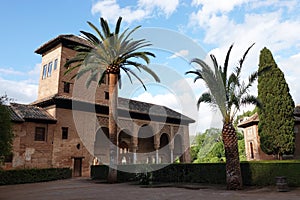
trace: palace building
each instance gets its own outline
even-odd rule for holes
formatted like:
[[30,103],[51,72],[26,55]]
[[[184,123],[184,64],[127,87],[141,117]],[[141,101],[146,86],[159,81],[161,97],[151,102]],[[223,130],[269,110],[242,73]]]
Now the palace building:
[[[108,117],[108,103],[109,99],[108,90],[108,77],[99,85],[95,82],[87,89],[84,81],[88,74],[79,79],[71,79],[76,72],[65,75],[66,68],[64,66],[67,60],[75,56],[76,52],[75,48],[78,44],[89,46],[84,39],[74,35],[60,35],[40,46],[35,52],[42,56],[41,67],[37,100],[28,105],[12,103],[8,106],[10,111],[13,124],[13,130],[15,137],[13,143],[13,154],[10,160],[5,160],[5,169],[24,168],[61,168],[65,167],[72,168],[74,176],[88,176],[90,172],[90,166],[97,163],[108,164],[109,160]],[[194,120],[166,107],[119,97],[118,102],[118,158],[119,164],[152,163],[170,163],[177,159],[181,162],[190,162],[189,145],[189,124],[195,122]]]
[[[272,155],[268,155],[261,150],[260,145],[260,138],[258,132],[259,115],[256,112],[255,114],[249,117],[244,118],[238,125],[238,127],[243,129],[244,135],[245,146],[246,156],[248,161],[255,160],[273,160],[277,158]],[[288,158],[300,159],[300,131],[299,133],[300,128],[300,106],[296,106],[294,112],[294,120],[295,144],[295,148],[294,155],[289,155]]]

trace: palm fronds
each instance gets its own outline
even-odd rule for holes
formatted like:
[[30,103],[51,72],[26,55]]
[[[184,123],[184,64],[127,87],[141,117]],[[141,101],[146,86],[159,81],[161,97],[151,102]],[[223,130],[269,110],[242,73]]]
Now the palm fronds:
[[209,55],[213,63],[213,66],[209,66],[206,62],[200,59],[196,58],[192,59],[191,63],[195,63],[199,65],[201,69],[195,69],[195,70],[186,72],[186,74],[191,74],[195,75],[194,81],[201,79],[204,81],[209,91],[202,94],[199,99],[197,103],[198,109],[201,102],[208,103],[219,108],[222,114],[223,118],[225,122],[231,122],[235,116],[237,112],[243,105],[248,104],[254,104],[260,107],[260,102],[252,95],[248,95],[249,89],[256,80],[260,72],[255,72],[250,75],[247,83],[241,80],[240,76],[243,64],[246,57],[248,53],[254,44],[252,44],[246,51],[243,55],[243,57],[239,60],[239,64],[227,78],[230,54],[233,47],[233,45],[231,45],[226,55],[225,61],[223,67],[218,66],[217,60],[214,55]]
[[[120,33],[120,28],[122,19],[120,16],[115,27],[114,32],[111,32],[108,23],[104,18],[100,18],[101,31],[95,25],[90,22],[87,22],[90,27],[97,33],[95,34],[84,31],[80,31],[82,36],[92,47],[88,47],[81,45],[74,49],[78,52],[75,57],[69,60],[65,65],[68,69],[66,74],[80,67],[80,68],[76,76],[78,78],[83,74],[90,71],[92,77],[91,80],[101,77],[99,83],[103,78],[103,74],[109,73],[108,68],[112,67],[117,67],[118,76],[121,77],[120,70],[123,70],[130,80],[132,82],[131,76],[133,76],[141,82],[145,89],[145,86],[140,78],[128,66],[132,66],[140,71],[142,70],[150,74],[158,83],[160,80],[156,74],[147,66],[135,60],[140,59],[149,65],[150,61],[150,57],[155,57],[155,55],[148,51],[140,51],[140,49],[151,46],[149,42],[144,39],[134,40],[130,37],[140,26],[135,27],[131,30],[127,29]],[[87,88],[91,82],[90,79],[86,82]],[[72,65],[76,63],[76,68]],[[96,76],[97,72],[101,76]]]

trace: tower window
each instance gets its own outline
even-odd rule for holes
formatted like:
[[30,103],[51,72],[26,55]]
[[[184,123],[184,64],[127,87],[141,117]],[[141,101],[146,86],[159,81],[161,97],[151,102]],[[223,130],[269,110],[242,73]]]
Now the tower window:
[[68,139],[68,127],[62,127],[62,139]]
[[47,76],[50,77],[52,72],[52,63],[53,65],[52,60],[50,63],[49,61],[48,68]]
[[105,79],[107,79],[107,75],[104,75],[103,79],[101,80],[101,84],[106,84],[107,80]]
[[104,92],[105,96],[105,100],[106,98],[108,101],[109,97],[109,92]]
[[64,84],[64,93],[69,93],[70,91],[70,83],[68,82],[63,82]]
[[53,66],[54,69],[52,70],[56,70],[57,68],[58,59],[55,59],[54,64],[54,68]]
[[47,64],[43,66],[43,68],[42,79],[45,79],[46,78],[47,70]]
[[45,132],[45,128],[43,127],[36,127],[35,132],[35,136],[34,140],[37,141],[45,141],[45,140],[46,136],[45,138],[46,133]]
[[[69,60],[68,57],[67,59],[66,57],[66,64]],[[69,69],[69,66],[68,67]]]

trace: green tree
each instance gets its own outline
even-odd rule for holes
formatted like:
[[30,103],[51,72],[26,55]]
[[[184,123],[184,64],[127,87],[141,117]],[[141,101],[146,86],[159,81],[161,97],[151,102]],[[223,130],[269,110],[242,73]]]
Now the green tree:
[[[204,133],[200,134],[197,135],[192,146],[192,151],[191,155],[193,163],[208,163],[221,162],[226,161],[224,147],[221,137],[221,131],[220,129],[210,128],[212,129],[207,129]],[[245,148],[244,139],[243,135],[239,132],[237,132],[238,142],[239,154],[241,162],[246,160]]]
[[238,148],[238,138],[233,123],[234,118],[241,107],[241,106],[249,103],[259,105],[259,101],[252,95],[247,94],[249,89],[257,78],[259,72],[255,72],[250,75],[248,83],[241,82],[241,76],[240,76],[243,64],[247,54],[254,44],[253,43],[246,51],[240,60],[238,65],[232,73],[228,77],[228,62],[233,45],[231,45],[227,53],[223,67],[219,66],[214,55],[209,55],[213,63],[213,67],[211,67],[204,61],[195,57],[191,62],[198,64],[201,68],[194,71],[189,71],[185,74],[195,74],[196,76],[194,80],[202,79],[206,84],[209,90],[201,95],[197,103],[199,109],[200,102],[208,103],[212,106],[219,109],[222,115],[223,119],[222,138],[224,145],[226,161],[226,173],[227,189],[242,189],[242,179]]
[[10,116],[9,112],[8,107],[4,105],[7,101],[8,100],[7,95],[3,95],[5,96],[0,97],[0,139],[0,164],[3,162],[5,157],[10,155],[12,150],[12,146],[13,138],[12,128]]
[[[89,26],[96,32],[96,35],[84,31],[80,31],[85,40],[90,44],[90,47],[84,46],[80,46],[76,47],[77,52],[76,56],[68,61],[65,66],[70,68],[66,72],[66,74],[80,67],[76,75],[77,79],[89,71],[90,75],[85,85],[89,86],[92,81],[98,79],[100,84],[104,77],[108,74],[109,80],[109,138],[111,142],[110,149],[110,168],[108,178],[108,182],[113,183],[117,181],[117,131],[117,123],[118,118],[117,114],[118,94],[118,82],[121,88],[121,69],[128,77],[132,83],[132,76],[136,78],[143,86],[147,90],[143,82],[139,77],[129,66],[133,67],[139,71],[144,71],[148,73],[158,82],[160,81],[157,75],[147,66],[139,62],[138,59],[142,59],[148,65],[150,61],[150,57],[156,57],[153,53],[146,51],[139,51],[143,48],[152,45],[144,39],[134,40],[131,38],[131,34],[141,27],[139,25],[130,31],[127,29],[120,33],[120,27],[122,19],[120,16],[116,24],[114,32],[111,31],[106,20],[100,18],[101,32],[96,26],[90,22],[88,22]],[[72,66],[73,62],[77,65]]]
[[264,73],[258,76],[258,97],[264,107],[258,110],[259,120],[259,132],[261,149],[266,153],[270,155],[277,155],[280,160],[283,154],[293,154],[295,144],[294,123],[294,118],[293,114],[295,106],[292,98],[289,92],[289,88],[283,73],[279,68],[273,58],[271,51],[266,48],[263,48],[260,53],[259,70],[263,70],[266,68],[270,68]]

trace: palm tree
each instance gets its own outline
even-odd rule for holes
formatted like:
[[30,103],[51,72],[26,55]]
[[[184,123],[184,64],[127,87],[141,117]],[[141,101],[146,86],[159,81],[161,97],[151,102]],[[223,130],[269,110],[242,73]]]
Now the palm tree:
[[130,32],[128,28],[121,32],[120,33],[120,28],[122,17],[119,17],[114,32],[111,32],[107,21],[102,18],[100,20],[101,32],[96,26],[90,22],[87,22],[92,29],[96,32],[96,35],[84,31],[80,31],[83,37],[86,41],[88,45],[81,45],[74,48],[77,52],[76,56],[68,61],[65,65],[65,67],[69,67],[65,74],[67,74],[80,67],[80,68],[74,77],[80,78],[84,74],[88,72],[90,73],[86,83],[87,88],[93,80],[99,79],[99,85],[107,74],[109,78],[109,138],[111,142],[110,149],[110,169],[108,177],[108,182],[113,183],[117,181],[117,131],[117,124],[118,116],[117,112],[118,98],[118,88],[117,83],[121,88],[121,70],[123,70],[131,82],[132,84],[132,76],[136,78],[143,86],[146,90],[144,83],[130,67],[131,66],[140,71],[144,71],[148,73],[158,82],[160,82],[159,77],[147,66],[137,61],[138,59],[142,59],[146,64],[150,64],[150,56],[155,58],[155,55],[148,51],[138,51],[142,48],[152,45],[144,39],[134,40],[130,37],[132,33],[136,31],[140,26],[135,27]]
[[194,82],[201,78],[205,82],[209,90],[209,91],[202,94],[198,100],[197,104],[198,108],[201,102],[208,103],[214,107],[219,109],[222,115],[223,120],[222,139],[224,144],[226,161],[226,175],[227,189],[242,189],[242,180],[238,149],[238,143],[236,131],[233,125],[234,118],[241,107],[246,104],[255,104],[260,107],[259,102],[255,96],[248,94],[249,89],[258,76],[258,72],[252,73],[249,77],[248,84],[241,80],[241,72],[244,61],[249,51],[254,44],[252,44],[246,51],[243,56],[239,61],[239,63],[231,74],[227,76],[229,58],[233,45],[231,45],[227,53],[223,67],[219,66],[214,55],[209,55],[213,63],[212,69],[207,63],[200,59],[196,58],[192,59],[191,63],[196,63],[202,68],[186,72],[186,74],[192,74],[196,75]]

